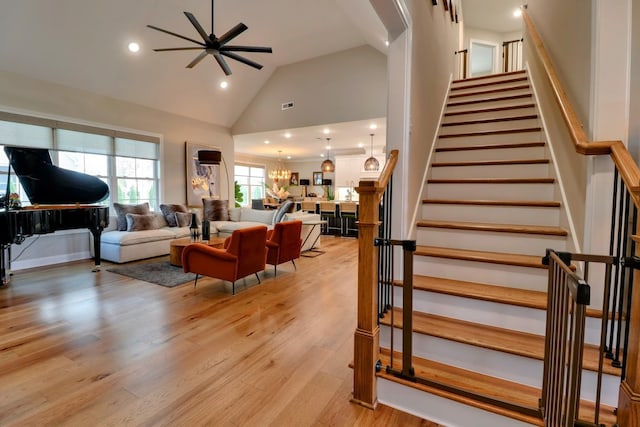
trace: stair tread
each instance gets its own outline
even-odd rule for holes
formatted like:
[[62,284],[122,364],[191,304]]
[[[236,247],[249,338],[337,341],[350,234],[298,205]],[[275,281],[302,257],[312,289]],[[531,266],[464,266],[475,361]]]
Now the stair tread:
[[[414,289],[423,291],[491,302],[535,309],[546,310],[547,304],[547,293],[543,291],[539,291],[507,287],[503,286],[464,281],[430,276],[414,275],[413,280]],[[588,317],[597,318],[601,318],[602,314],[601,310],[588,308],[586,313]],[[401,281],[397,281],[393,284],[397,286],[402,286]]]
[[449,112],[445,112],[443,116],[448,117],[469,114],[478,114],[494,112],[514,110],[520,109],[531,108],[535,107],[535,104],[531,103],[527,103],[525,104],[516,105],[493,107],[459,111]]
[[531,92],[526,94],[522,94],[506,96],[489,98],[475,100],[459,101],[447,103],[447,107],[453,107],[457,106],[478,104],[485,103],[494,102],[507,101],[526,98],[532,98]]
[[536,115],[521,115],[517,116],[513,116],[496,118],[488,119],[468,120],[456,122],[449,122],[441,124],[444,127],[448,127],[466,125],[486,124],[491,123],[507,122],[525,120],[533,120],[539,117]]
[[525,74],[527,70],[517,70],[519,71],[514,71],[503,73],[492,74],[488,75],[463,79],[459,79],[453,80],[452,85],[460,84],[460,83],[477,81],[481,80],[486,79],[498,78],[511,76],[519,74]]
[[559,227],[551,226],[528,225],[512,224],[500,224],[473,222],[430,220],[421,220],[417,222],[417,227],[441,228],[476,231],[503,232],[525,234],[560,236],[567,236],[567,231]]
[[[531,408],[537,408],[541,392],[540,388],[533,387],[499,378],[486,375],[438,362],[414,356],[412,362],[416,375],[449,386],[518,405]],[[542,420],[501,408],[493,408],[496,412],[506,416],[536,425],[543,425]],[[452,396],[453,393],[404,380],[399,380],[407,385],[422,389],[427,387],[432,392],[460,401],[470,403],[467,398],[460,396]],[[600,412],[600,421],[612,426],[616,421],[613,407],[601,405]],[[580,410],[581,420],[593,420],[593,415],[595,411],[594,403],[582,400]],[[383,366],[388,366],[390,362],[390,350],[381,348],[380,355]],[[398,378],[383,370],[377,375],[393,381],[398,381]],[[401,353],[396,351],[394,357],[396,361],[401,360]],[[476,406],[491,410],[486,404]]]
[[[544,336],[465,321],[448,317],[414,311],[413,316],[413,331],[417,333],[511,354],[538,360],[544,360],[544,347],[545,341]],[[584,344],[583,368],[592,371],[598,371],[599,346]],[[603,372],[610,375],[620,376],[622,369],[613,367],[610,363],[604,363]],[[398,328],[402,328],[402,309],[395,306],[393,324]],[[391,311],[388,311],[380,320],[380,324],[391,326]]]
[[451,134],[439,135],[438,137],[439,139],[448,138],[472,137],[477,136],[499,135],[514,134],[536,132],[540,132],[542,129],[539,127],[531,127],[529,128],[510,129],[504,130],[478,131],[470,132],[466,132]]
[[557,208],[561,206],[560,202],[556,201],[531,201],[503,200],[463,200],[441,199],[424,199],[422,204],[442,204],[465,205],[497,206],[524,207],[540,207]]
[[476,166],[490,166],[513,165],[545,164],[549,164],[550,163],[549,159],[513,159],[511,160],[494,160],[472,161],[448,162],[436,162],[432,163],[432,167],[453,167]]
[[[452,84],[451,91],[455,91],[474,88],[479,87],[484,87],[492,85],[502,84],[513,83],[528,81],[528,77],[517,77],[509,79],[502,80],[495,82],[488,82],[473,84],[472,85],[454,86]],[[467,80],[460,80],[461,83]]]
[[[455,94],[449,96],[449,99],[453,98],[457,98],[469,96],[476,96],[489,94],[494,93],[506,92],[510,91],[519,90],[529,89],[531,87],[527,84],[522,85],[510,86],[502,88],[497,88],[485,90],[479,90],[474,92]],[[502,84],[505,82],[501,82],[496,85]]]
[[456,184],[460,183],[473,184],[551,184],[555,182],[555,178],[464,178],[460,179],[429,179],[427,183],[442,184]]
[[434,152],[468,151],[481,150],[507,149],[522,148],[528,148],[543,147],[547,144],[541,141],[539,142],[511,143],[489,144],[467,146],[469,145],[462,146],[444,147],[437,147]]
[[542,257],[540,256],[515,254],[472,250],[447,248],[430,246],[418,245],[415,253],[416,255],[455,259],[490,263],[535,268],[546,269],[547,267],[542,264]]

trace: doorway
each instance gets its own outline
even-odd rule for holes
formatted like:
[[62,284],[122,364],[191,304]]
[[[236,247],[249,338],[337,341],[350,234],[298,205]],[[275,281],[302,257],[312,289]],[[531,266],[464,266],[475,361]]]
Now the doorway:
[[470,77],[476,77],[493,74],[498,72],[498,57],[499,47],[497,43],[470,39]]

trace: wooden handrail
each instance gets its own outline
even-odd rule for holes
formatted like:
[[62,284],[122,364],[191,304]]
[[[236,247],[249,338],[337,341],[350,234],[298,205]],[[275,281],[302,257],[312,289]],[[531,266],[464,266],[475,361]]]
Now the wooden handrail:
[[377,180],[360,180],[358,187],[361,188],[368,188],[364,191],[371,191],[371,187],[378,189],[381,193],[385,189],[392,175],[398,160],[399,151],[395,149],[391,150],[388,158],[383,169],[380,174]]
[[559,107],[577,153],[585,155],[610,155],[623,180],[632,194],[636,205],[640,208],[638,204],[640,193],[640,170],[624,145],[621,141],[592,141],[588,140],[581,124],[561,84],[556,71],[538,33],[528,13],[523,9],[523,18],[536,53],[541,61],[547,77],[554,93],[554,97]]

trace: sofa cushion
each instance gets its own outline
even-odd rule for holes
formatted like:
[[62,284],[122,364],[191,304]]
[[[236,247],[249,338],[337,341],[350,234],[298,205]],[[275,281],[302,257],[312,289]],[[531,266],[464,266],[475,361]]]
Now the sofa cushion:
[[126,231],[132,232],[133,231],[138,231],[151,230],[160,228],[158,222],[157,216],[154,214],[138,214],[128,213],[125,215],[127,223],[127,227]]
[[[169,240],[176,237],[175,233],[169,229],[160,229],[141,231],[130,232],[126,231],[112,231],[101,234],[101,242],[107,244],[111,244],[124,246],[133,245],[162,240]],[[167,242],[167,249],[169,246]]]
[[170,227],[175,227],[179,225],[177,225],[175,213],[178,212],[188,212],[188,208],[184,205],[178,204],[161,204],[160,209]]
[[203,218],[210,221],[228,221],[229,219],[228,204],[227,200],[210,199],[202,199],[203,203]]
[[141,214],[146,215],[150,213],[149,206],[147,202],[141,204],[135,205],[130,205],[114,202],[114,208],[116,212],[116,216],[117,230],[122,231],[127,230],[127,224],[126,213]]
[[241,210],[241,216],[240,220],[243,222],[258,222],[262,225],[271,225],[273,222],[273,218],[276,210],[257,210],[243,207]]
[[232,221],[237,222],[241,220],[241,208],[231,208],[233,209],[229,209],[229,220]]
[[261,222],[242,221],[238,222],[228,221],[219,221],[211,224],[217,228],[219,233],[231,233],[236,230],[250,227],[259,226],[265,226],[265,223]]

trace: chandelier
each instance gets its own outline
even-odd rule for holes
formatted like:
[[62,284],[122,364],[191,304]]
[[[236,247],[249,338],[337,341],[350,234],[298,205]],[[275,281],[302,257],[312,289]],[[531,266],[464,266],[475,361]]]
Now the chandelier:
[[374,133],[370,134],[371,138],[371,153],[370,151],[371,156],[365,161],[364,166],[365,171],[378,171],[379,169],[379,162],[373,155],[373,139]]
[[321,166],[321,170],[324,172],[334,172],[335,170],[335,166],[331,159],[330,158],[330,142],[331,138],[326,138],[327,144],[327,152],[326,159],[322,162]]
[[278,150],[278,160],[276,169],[273,169],[268,172],[268,177],[275,181],[284,180],[288,180],[291,175],[291,171],[284,168],[281,162],[280,153],[281,155],[281,150]]

